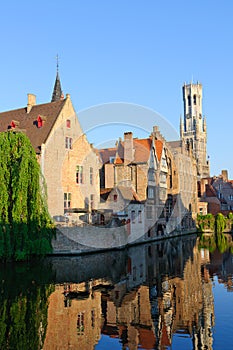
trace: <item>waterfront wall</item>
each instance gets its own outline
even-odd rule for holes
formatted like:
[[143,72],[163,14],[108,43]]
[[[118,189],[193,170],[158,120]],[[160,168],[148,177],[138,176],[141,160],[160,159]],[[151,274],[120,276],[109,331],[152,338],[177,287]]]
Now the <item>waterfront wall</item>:
[[56,233],[56,239],[53,239],[52,244],[54,253],[79,253],[118,248],[122,248],[126,246],[128,241],[128,236],[124,226],[113,228],[102,228],[89,225],[84,227],[61,227],[57,228]]
[[140,235],[134,233],[128,234],[125,226],[110,228],[102,228],[89,225],[90,226],[80,227],[76,226],[72,227],[58,227],[56,233],[56,238],[52,239],[53,254],[60,254],[64,255],[75,254],[80,254],[107,250],[120,249],[133,245],[143,243],[184,235],[197,232],[196,230],[184,232],[175,231],[168,235],[158,236],[149,236],[144,233]]

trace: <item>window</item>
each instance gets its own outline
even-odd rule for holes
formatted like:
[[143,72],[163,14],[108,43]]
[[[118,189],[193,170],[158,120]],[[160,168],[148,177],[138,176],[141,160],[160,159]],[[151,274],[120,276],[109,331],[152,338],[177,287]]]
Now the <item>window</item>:
[[46,119],[47,118],[39,115],[38,114],[37,121],[37,127],[40,128],[43,126],[44,122]]
[[95,309],[91,310],[91,323],[93,329],[95,326],[95,310],[93,310]]
[[136,281],[136,268],[134,265],[133,270],[133,281]]
[[143,277],[143,266],[144,265],[140,264],[140,278]]
[[148,197],[149,199],[153,199],[154,197],[154,188],[153,187],[149,187],[148,190]]
[[92,186],[93,182],[93,169],[94,168],[90,167],[90,183]]
[[132,210],[131,213],[131,219],[132,223],[135,223],[135,210]]
[[12,120],[10,125],[12,129],[16,127],[14,120],[13,122]]
[[66,126],[67,128],[71,128],[71,123],[70,119],[67,119],[66,122]]
[[149,169],[148,176],[148,180],[151,181],[155,181],[155,171],[153,169]]
[[193,95],[193,102],[195,106],[196,104],[196,95]]
[[113,198],[115,203],[116,202],[117,202],[118,197],[117,194],[114,194]]
[[109,159],[109,163],[113,164],[115,160],[115,157],[111,156]]
[[39,117],[38,116],[37,123],[38,128],[41,128],[43,124],[42,119]]
[[167,165],[166,158],[162,158],[161,161],[161,163],[163,167],[167,167]]
[[128,257],[127,266],[127,273],[131,274],[132,268],[132,261],[130,257]]
[[72,149],[72,138],[70,137],[66,137],[65,140],[65,148],[68,149]]
[[83,182],[83,166],[77,165],[76,168],[76,183],[78,184],[82,184]]
[[166,174],[164,173],[160,173],[160,183],[161,183],[165,184],[166,182]]
[[188,97],[188,106],[191,106],[191,98],[189,94]]
[[94,196],[92,193],[90,196],[90,205],[92,211],[94,208]]
[[71,207],[71,193],[64,193],[64,209],[72,208]]
[[147,219],[152,219],[152,206],[147,206],[147,212],[146,210],[147,214]]
[[142,223],[142,212],[140,209],[138,212],[138,223]]
[[84,314],[83,312],[79,312],[77,318],[77,331],[78,335],[83,335],[84,333]]

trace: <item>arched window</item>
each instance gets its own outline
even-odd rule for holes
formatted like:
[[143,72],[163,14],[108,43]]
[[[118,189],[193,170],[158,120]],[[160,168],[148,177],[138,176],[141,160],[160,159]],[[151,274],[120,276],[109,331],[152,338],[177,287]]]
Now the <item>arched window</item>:
[[194,95],[193,96],[193,102],[195,106],[196,104],[196,100],[197,102],[196,98],[196,94]]
[[188,97],[188,106],[191,106],[191,98],[189,94]]

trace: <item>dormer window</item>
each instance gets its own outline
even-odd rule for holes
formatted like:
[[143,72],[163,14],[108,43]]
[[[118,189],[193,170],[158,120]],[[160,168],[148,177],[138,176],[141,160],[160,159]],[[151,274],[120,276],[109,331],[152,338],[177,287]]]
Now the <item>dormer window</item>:
[[14,129],[19,126],[19,122],[15,120],[12,120],[10,124],[11,129]]
[[43,126],[43,122],[41,117],[39,115],[37,119],[37,124],[38,128],[41,128]]
[[71,121],[72,120],[68,119],[66,121],[66,126],[67,128],[71,128]]
[[37,120],[37,127],[40,128],[43,126],[46,119],[46,117],[44,116],[38,115]]
[[11,124],[10,125],[13,130],[16,126],[14,122],[15,121],[11,121]]

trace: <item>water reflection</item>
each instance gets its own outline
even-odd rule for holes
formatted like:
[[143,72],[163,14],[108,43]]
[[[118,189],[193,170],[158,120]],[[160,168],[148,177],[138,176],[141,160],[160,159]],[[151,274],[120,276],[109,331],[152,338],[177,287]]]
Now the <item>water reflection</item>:
[[[0,349],[34,349],[53,350],[78,349],[82,350],[117,349],[187,349],[213,349],[213,329],[215,322],[213,291],[213,275],[218,276],[218,280],[232,291],[233,260],[229,248],[221,254],[216,246],[212,249],[194,236],[181,237],[148,245],[139,245],[126,250],[76,257],[62,257],[47,258],[34,266],[22,265],[9,266],[1,269],[2,286],[1,291]],[[229,243],[232,237],[228,237]]]

